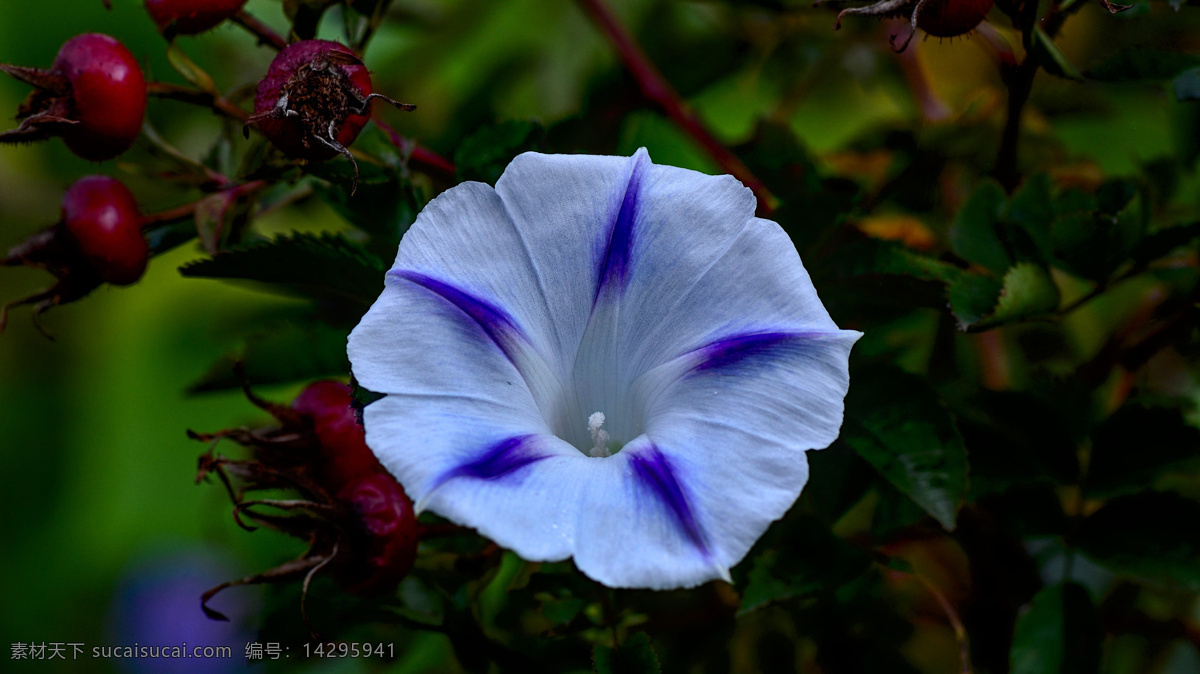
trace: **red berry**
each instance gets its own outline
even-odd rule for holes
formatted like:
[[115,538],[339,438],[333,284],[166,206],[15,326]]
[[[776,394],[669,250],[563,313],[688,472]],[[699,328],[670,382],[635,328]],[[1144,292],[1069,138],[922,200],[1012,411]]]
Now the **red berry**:
[[[277,55],[257,89],[254,122],[269,140],[289,157],[316,160],[329,159],[353,142],[369,119],[368,98],[372,92],[369,73],[352,50],[338,43],[324,40],[306,40],[289,45]],[[365,109],[368,114],[357,114]]]
[[351,406],[352,396],[349,386],[339,382],[327,380],[316,382],[308,386],[291,404],[294,409],[311,417],[321,446],[322,465],[320,469],[322,481],[335,493],[341,490],[345,485],[371,475],[382,473],[383,469],[373,453],[366,444],[363,428],[358,423],[354,410]]
[[0,134],[0,143],[33,142],[60,135],[71,150],[85,159],[100,161],[113,158],[130,148],[140,131],[146,105],[146,86],[142,71],[130,52],[114,38],[100,34],[83,34],[70,39],[61,47],[51,70],[46,70],[0,64],[0,70],[37,88],[19,108],[17,118],[22,121],[18,128]]
[[173,26],[175,34],[194,35],[210,29],[236,14],[246,4],[247,0],[145,0],[145,9],[161,31]]
[[146,105],[146,86],[141,68],[130,52],[117,40],[105,34],[82,34],[65,43],[55,59],[53,70],[65,76],[70,81],[73,110],[72,118],[80,123],[64,128],[62,136],[67,146],[80,157],[95,161],[102,161],[119,155],[130,147],[140,132]]
[[133,195],[122,183],[110,177],[96,175],[85,177],[75,182],[67,191],[62,199],[63,223],[64,227],[101,280],[118,285],[132,284],[143,275],[148,259],[148,246],[140,231],[142,218]]
[[332,573],[341,585],[351,592],[359,594],[373,594],[392,589],[411,569],[416,556],[418,539],[416,518],[411,500],[391,476],[376,473],[350,485],[339,494],[339,500],[349,505],[353,512],[351,526],[345,541],[348,549],[339,551]]
[[993,6],[993,0],[927,0],[916,15],[917,26],[930,35],[937,37],[952,37],[966,34],[975,28],[986,16]]

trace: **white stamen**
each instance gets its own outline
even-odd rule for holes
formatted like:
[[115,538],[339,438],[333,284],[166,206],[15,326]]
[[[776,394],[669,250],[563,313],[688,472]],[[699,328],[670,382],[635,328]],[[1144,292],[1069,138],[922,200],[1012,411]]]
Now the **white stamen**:
[[605,431],[601,428],[605,421],[605,415],[601,412],[595,412],[588,417],[588,429],[591,435],[594,447],[590,451],[590,456],[595,457],[610,457],[611,453],[608,448],[608,444],[610,437],[609,433]]

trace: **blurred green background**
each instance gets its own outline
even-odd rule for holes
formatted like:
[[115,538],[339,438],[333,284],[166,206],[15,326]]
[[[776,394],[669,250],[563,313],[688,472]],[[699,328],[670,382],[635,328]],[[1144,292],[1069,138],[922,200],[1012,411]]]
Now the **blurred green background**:
[[[185,429],[204,431],[268,421],[236,391],[187,395],[187,388],[258,329],[264,316],[287,322],[303,304],[245,286],[179,276],[179,265],[202,256],[193,242],[153,260],[145,278],[130,288],[103,287],[83,301],[53,310],[43,320],[57,341],[47,341],[29,324],[28,309],[15,309],[0,342],[0,501],[5,539],[0,567],[0,633],[5,641],[123,644],[121,602],[140,569],[162,567],[173,559],[204,586],[269,567],[301,552],[300,544],[269,532],[246,534],[234,527],[222,489],[191,484],[203,445],[186,438]],[[852,17],[835,33],[832,12],[801,3],[656,0],[612,2],[664,73],[720,139],[731,146],[749,141],[761,119],[789,125],[825,171],[868,181],[887,172],[871,153],[890,130],[902,129],[939,146],[956,145],[960,157],[991,157],[996,151],[1004,92],[990,49],[981,37],[917,40],[902,57],[891,53],[886,37],[898,24]],[[661,114],[641,104],[609,45],[574,3],[558,0],[399,0],[365,56],[377,90],[420,106],[415,113],[384,112],[384,118],[406,136],[450,158],[463,138],[487,122],[532,119],[549,125],[587,112],[595,151],[627,153],[646,145],[655,161],[715,172],[715,164]],[[1157,85],[1069,81],[1040,74],[1026,122],[1025,166],[1084,182],[1131,173],[1196,141],[1197,110]],[[54,141],[33,146],[0,146],[0,246],[7,247],[57,219],[61,192],[80,175],[102,172],[124,179],[150,213],[183,203],[198,196],[124,169],[146,159],[145,146],[99,166],[77,158]],[[166,60],[164,42],[135,0],[115,0],[109,12],[96,0],[0,0],[0,62],[48,67],[62,42],[83,31],[117,35],[142,63],[149,79],[180,81]],[[1125,46],[1200,53],[1200,11],[1174,12],[1165,2],[1141,3],[1125,16],[1111,17],[1094,1],[1070,22],[1058,45],[1082,68]],[[273,55],[238,26],[227,25],[180,43],[228,92],[253,87]],[[182,103],[151,100],[148,121],[192,157],[203,154],[223,123],[208,112]],[[254,226],[260,231],[344,231],[348,226],[332,209],[313,200],[271,215]],[[454,665],[444,638],[430,635],[417,640],[392,668],[407,672]],[[953,644],[936,629],[908,648],[925,671],[954,671]],[[1128,308],[1119,301],[1073,317],[1075,339],[1092,342]],[[21,296],[49,282],[44,272],[6,267],[0,274],[0,300]],[[236,588],[215,605],[240,607],[242,635],[255,633],[260,591]],[[1191,645],[1164,654],[1161,672],[1200,672],[1200,658]],[[85,659],[66,664],[26,663],[28,671],[103,671],[123,663]],[[282,32],[287,27],[278,1],[250,0],[247,10]],[[912,92],[913,75],[927,79],[945,119],[931,119]],[[29,88],[7,77],[0,80],[0,111],[15,111]],[[1183,173],[1176,203],[1200,208],[1200,173]],[[944,230],[946,208],[917,216],[927,229]],[[265,387],[259,393],[282,402],[299,391],[294,385]],[[359,667],[360,663],[312,663],[313,671]],[[320,35],[338,39],[336,16],[328,16]],[[961,199],[954,184],[940,185],[947,199]],[[932,172],[917,180],[949,180]],[[883,215],[912,216],[899,207]]]

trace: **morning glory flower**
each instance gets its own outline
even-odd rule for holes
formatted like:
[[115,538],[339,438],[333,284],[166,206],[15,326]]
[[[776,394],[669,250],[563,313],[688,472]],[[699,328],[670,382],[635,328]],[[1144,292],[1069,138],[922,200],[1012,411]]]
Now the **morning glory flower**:
[[403,239],[381,295],[349,337],[349,356],[360,385],[386,395],[364,409],[367,443],[422,508],[474,529],[529,561],[573,560],[583,573],[611,587],[677,588],[725,578],[761,534],[794,503],[808,477],[805,450],[827,447],[839,433],[848,383],[848,352],[861,333],[838,329],[822,305],[791,241],[776,223],[754,217],[755,199],[736,179],[653,164],[642,149],[632,157],[522,154],[509,165],[495,186],[466,182],[431,200]]

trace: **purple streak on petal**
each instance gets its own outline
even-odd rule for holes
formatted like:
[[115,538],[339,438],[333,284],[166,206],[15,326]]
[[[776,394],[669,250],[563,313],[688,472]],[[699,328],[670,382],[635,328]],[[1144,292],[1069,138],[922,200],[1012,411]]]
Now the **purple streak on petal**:
[[714,341],[693,351],[701,359],[692,369],[693,373],[734,367],[742,364],[746,360],[773,354],[783,349],[801,347],[811,340],[818,339],[829,334],[821,332],[764,332],[756,333],[737,334]]
[[622,284],[627,277],[634,236],[634,225],[638,215],[641,184],[648,162],[644,154],[640,154],[635,157],[634,166],[627,184],[618,213],[609,235],[608,245],[601,263],[596,294],[597,299],[603,287],[611,283]]
[[513,319],[502,309],[472,294],[453,285],[414,271],[406,270],[394,270],[389,272],[390,276],[411,282],[436,294],[452,304],[474,321],[515,365],[516,349],[518,342],[524,340],[524,334]]
[[501,479],[525,467],[549,457],[538,453],[532,447],[535,435],[530,434],[507,438],[488,447],[479,458],[450,470],[443,474],[435,483],[439,484],[456,477],[469,477],[477,479],[492,481]]
[[707,556],[709,550],[704,534],[697,523],[685,493],[668,458],[660,452],[656,445],[651,444],[649,449],[630,456],[630,463],[639,482],[651,491],[673,516],[676,524],[696,547]]

